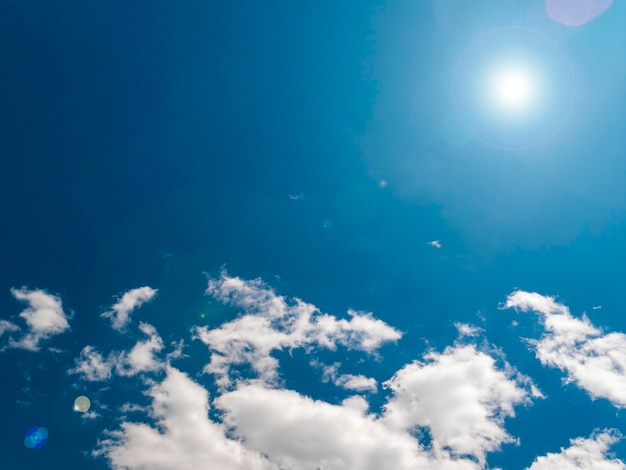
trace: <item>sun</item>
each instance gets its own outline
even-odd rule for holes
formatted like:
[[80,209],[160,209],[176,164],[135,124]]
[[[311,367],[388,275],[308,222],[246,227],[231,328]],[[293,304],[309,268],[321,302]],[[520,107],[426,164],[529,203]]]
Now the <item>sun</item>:
[[518,112],[526,110],[532,107],[536,100],[537,90],[537,83],[532,71],[520,66],[507,66],[495,71],[492,78],[490,86],[494,101],[497,106],[505,111]]
[[575,91],[573,71],[568,57],[559,44],[542,33],[523,28],[498,28],[482,34],[468,44],[459,55],[452,76],[452,101],[455,112],[464,127],[471,135],[490,146],[502,149],[526,149],[539,144],[554,136],[565,125],[573,106]]

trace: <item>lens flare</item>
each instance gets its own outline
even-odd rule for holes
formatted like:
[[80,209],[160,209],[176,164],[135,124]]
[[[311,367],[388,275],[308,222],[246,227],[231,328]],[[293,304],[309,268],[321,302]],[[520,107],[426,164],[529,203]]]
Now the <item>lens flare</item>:
[[48,436],[48,430],[44,427],[33,427],[27,431],[24,441],[24,443],[27,448],[34,449],[42,448],[46,444]]
[[567,56],[557,43],[542,33],[523,28],[514,27],[493,30],[482,34],[468,44],[460,54],[454,69],[451,86],[452,102],[456,116],[464,128],[475,138],[492,147],[509,150],[524,150],[541,144],[552,138],[565,125],[573,106],[575,92],[573,72]]
[[91,403],[89,398],[85,396],[80,396],[75,399],[74,404],[74,410],[78,412],[83,413],[89,410]]

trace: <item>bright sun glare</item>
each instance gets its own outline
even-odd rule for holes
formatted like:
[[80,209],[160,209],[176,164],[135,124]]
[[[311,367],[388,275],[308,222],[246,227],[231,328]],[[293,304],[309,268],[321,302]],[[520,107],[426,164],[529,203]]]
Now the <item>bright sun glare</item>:
[[494,74],[492,85],[492,90],[496,102],[498,106],[509,111],[521,111],[528,108],[533,102],[536,94],[536,83],[531,73],[523,68],[517,68],[511,67],[500,70]]

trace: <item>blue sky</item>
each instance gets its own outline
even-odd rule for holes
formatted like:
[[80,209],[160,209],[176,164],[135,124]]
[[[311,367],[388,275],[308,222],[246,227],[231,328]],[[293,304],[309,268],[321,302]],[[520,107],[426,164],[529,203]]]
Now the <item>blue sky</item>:
[[[625,2],[540,1],[318,2],[66,2],[51,4],[22,0],[0,4],[1,110],[0,200],[4,222],[0,237],[4,251],[0,280],[0,364],[2,369],[0,447],[3,468],[168,469],[204,468],[253,469],[625,469],[626,389],[626,153]],[[73,409],[76,397],[87,396],[92,404],[85,413]]]

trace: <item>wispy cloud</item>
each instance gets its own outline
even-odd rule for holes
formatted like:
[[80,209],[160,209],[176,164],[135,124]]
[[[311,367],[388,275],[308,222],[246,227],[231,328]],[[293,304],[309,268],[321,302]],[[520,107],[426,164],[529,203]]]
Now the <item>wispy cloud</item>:
[[5,320],[0,320],[0,336],[7,332],[14,332],[19,330],[20,328],[15,324],[9,321]]
[[157,290],[147,286],[142,287],[130,290],[123,294],[122,298],[112,306],[110,310],[102,313],[101,316],[111,320],[111,324],[113,329],[120,331],[126,327],[130,321],[130,313],[145,303],[153,299],[157,292]]
[[376,379],[362,375],[344,374],[339,373],[340,364],[336,363],[329,365],[322,364],[318,361],[311,361],[311,365],[322,369],[323,373],[322,380],[326,382],[331,382],[335,385],[344,389],[354,391],[368,391],[373,393],[377,393],[378,384]]
[[442,244],[440,240],[435,240],[428,242],[428,246],[429,245],[438,249],[442,247]]
[[474,325],[469,324],[465,323],[457,322],[454,324],[457,329],[459,336],[464,337],[470,337],[477,336],[484,331],[483,329]]
[[540,313],[545,332],[539,340],[531,340],[530,342],[542,364],[558,368],[567,373],[567,380],[575,383],[586,391],[594,398],[606,398],[619,408],[626,407],[626,335],[620,332],[616,332],[605,334],[584,315],[580,318],[573,317],[567,306],[556,301],[554,297],[521,291],[516,291],[509,295],[505,303],[501,308],[513,308],[523,311],[532,311]]
[[[28,307],[18,315],[26,322],[28,331],[19,338],[10,337],[7,347],[36,351],[40,350],[40,343],[52,337],[65,332],[70,329],[68,318],[62,307],[62,303],[59,297],[38,289],[30,290],[25,287],[19,289],[11,289],[11,293],[17,300],[27,303]],[[19,331],[19,327],[13,323],[3,320],[0,324],[0,333]]]

